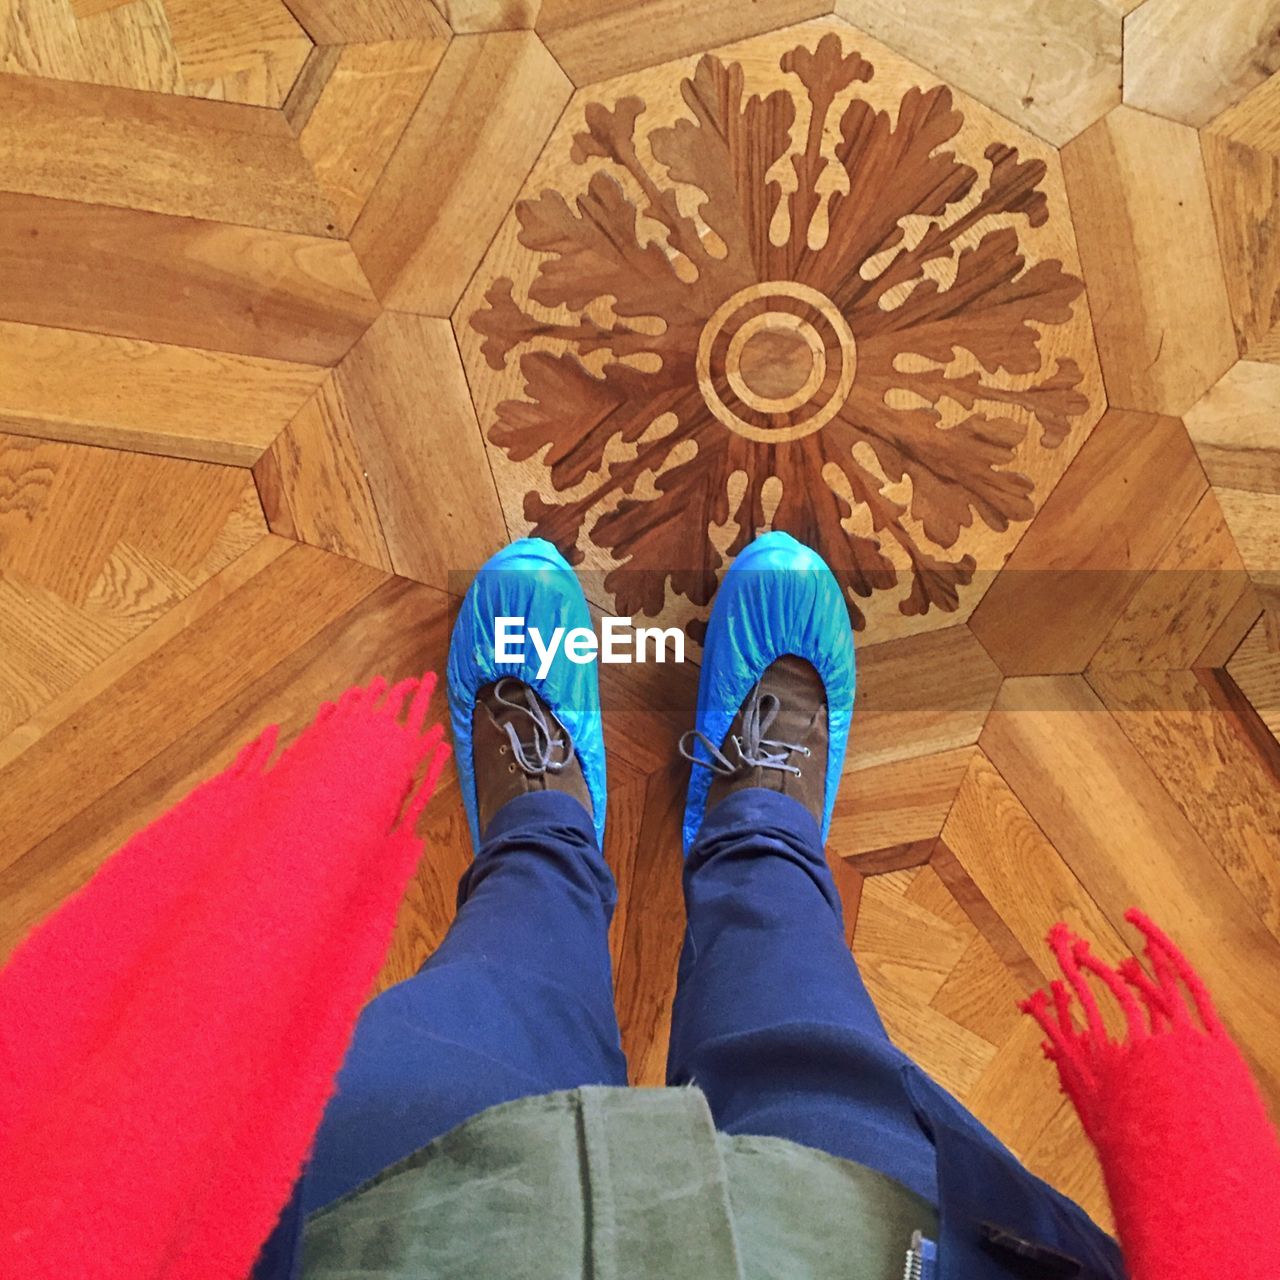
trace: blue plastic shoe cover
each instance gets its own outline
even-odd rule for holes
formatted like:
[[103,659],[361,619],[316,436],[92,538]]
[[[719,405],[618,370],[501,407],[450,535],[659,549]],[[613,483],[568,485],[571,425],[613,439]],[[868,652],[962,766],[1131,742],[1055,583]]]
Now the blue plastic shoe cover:
[[455,756],[474,845],[478,848],[480,839],[472,743],[472,720],[478,689],[509,675],[527,683],[547,704],[571,736],[582,767],[592,804],[596,836],[602,846],[606,811],[606,771],[596,662],[576,663],[566,656],[564,644],[559,647],[544,678],[538,675],[541,662],[526,633],[522,661],[497,661],[497,618],[520,618],[549,638],[555,628],[593,627],[588,606],[575,573],[554,546],[543,539],[521,539],[500,550],[480,569],[465,596],[452,634],[448,663],[448,699],[454,739]]
[[[773,661],[791,654],[809,662],[823,679],[828,701],[829,750],[821,831],[826,840],[846,749],[855,692],[855,661],[852,628],[840,585],[818,553],[783,532],[773,531],[756,538],[735,559],[722,580],[714,602],[705,639],[695,725],[712,743],[721,744],[745,698]],[[693,766],[682,827],[684,848],[687,855],[701,826],[712,775],[709,769]],[[695,748],[699,759],[709,758],[700,741]]]

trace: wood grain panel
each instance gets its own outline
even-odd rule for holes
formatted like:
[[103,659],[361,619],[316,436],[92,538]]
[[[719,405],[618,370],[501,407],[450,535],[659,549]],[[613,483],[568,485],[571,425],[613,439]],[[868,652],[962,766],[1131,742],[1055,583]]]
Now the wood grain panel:
[[1029,994],[1029,989],[1006,968],[990,942],[980,933],[976,933],[930,1002],[933,1008],[998,1049],[1013,1032],[1024,1015],[1019,1012],[1018,1003]]
[[440,11],[453,31],[458,34],[485,31],[529,29],[535,26],[543,0],[437,0]]
[[5,190],[316,235],[337,235],[337,226],[315,178],[281,114],[242,105],[0,74],[0,164]]
[[[604,723],[605,745],[612,773],[617,762],[645,776],[660,771],[679,757],[678,741],[694,722],[699,670],[690,652],[685,663],[678,665],[664,662],[627,665],[603,665],[600,669],[600,692]],[[603,612],[592,606],[593,621],[598,627]]]
[[924,838],[849,856],[839,856],[835,860],[855,870],[864,877],[914,869],[928,864],[936,844],[936,838]]
[[1082,881],[1076,876],[986,755],[976,754],[942,832],[947,849],[1027,955],[1036,964],[1047,981],[1058,974],[1044,940],[1053,925],[1062,919],[1093,943],[1096,953],[1116,964],[1130,951]]
[[252,464],[296,413],[326,373],[317,367],[53,328],[0,322],[0,430],[17,434],[226,463]]
[[1090,661],[1088,669],[1185,668],[1204,664],[1202,654],[1234,649],[1252,622],[1254,592],[1213,490],[1208,488],[1156,561],[1151,573],[1142,579]]
[[451,44],[373,190],[351,235],[351,242],[379,296],[389,307],[441,316],[450,315],[569,96],[571,86],[539,40],[529,32],[457,37]]
[[1246,360],[1238,362],[1186,415],[1185,423],[1211,484],[1231,488],[1275,493],[1280,491],[1280,366]]
[[1236,359],[1236,346],[1200,145],[1194,130],[1124,107],[1111,112],[1062,150],[1063,166],[1109,401],[1112,407],[1184,414]]
[[1280,610],[1280,492],[1261,493],[1229,488],[1220,488],[1215,491],[1225,519],[1235,540],[1244,563],[1264,603],[1273,610]]
[[1036,1141],[1027,1152],[1027,1166],[1050,1178],[1061,1192],[1078,1203],[1103,1230],[1114,1234],[1114,1221],[1101,1168],[1093,1148],[1086,1137],[1076,1112],[1069,1102],[1064,1099]]
[[[1280,214],[1280,148],[1261,150],[1214,127],[1202,133],[1202,146],[1214,211],[1237,346],[1240,354],[1259,360],[1280,362]],[[1280,94],[1270,95],[1280,107]]]
[[282,0],[164,0],[170,33],[188,91],[198,97],[280,108],[311,50],[311,42]]
[[[324,400],[329,411],[343,414],[344,429],[358,451],[390,559],[397,573],[446,588],[451,574],[475,570],[508,539],[450,325],[447,321],[384,313],[336,372],[337,397]],[[307,483],[311,465],[303,458],[296,473]]]
[[832,852],[846,858],[904,843],[926,840],[938,836],[966,771],[973,748],[961,748],[845,771],[833,813],[829,844]]
[[1280,5],[1274,0],[1226,0],[1209,8],[1190,0],[1146,0],[1125,24],[1124,101],[1134,107],[1195,127],[1203,126],[1280,68]]
[[341,241],[114,207],[0,192],[0,319],[96,332],[312,364],[337,364],[380,310],[349,245]]
[[160,616],[154,623],[110,654],[93,670],[31,714],[19,726],[0,739],[0,769],[4,768],[35,742],[74,715],[129,670],[168,643],[288,549],[290,541],[267,534]]
[[1093,672],[1088,678],[1093,689],[1257,915],[1280,937],[1280,851],[1276,839],[1276,798],[1280,790],[1280,775],[1274,771],[1273,762],[1257,753],[1247,737],[1237,733],[1230,717],[1220,710],[1193,671]]
[[928,864],[955,903],[990,946],[1011,977],[1019,986],[1028,991],[1042,984],[1042,971],[1016,935],[943,839],[939,838],[934,844]]
[[748,6],[731,0],[705,0],[695,10],[677,0],[543,0],[536,26],[539,34],[576,86],[586,84],[832,12],[835,0],[756,0]]
[[374,502],[365,465],[353,435],[350,416],[336,379],[329,377],[255,465],[254,474],[269,526],[276,533],[392,571],[393,567]]
[[302,149],[335,213],[336,222],[345,234],[351,231],[424,92],[447,46],[447,36],[425,39],[327,47],[311,60],[285,108]]
[[1162,925],[1184,949],[1212,991],[1222,1016],[1239,1040],[1272,1100],[1280,1098],[1280,1013],[1269,995],[1280,972],[1280,943],[1271,935],[1160,782],[1082,677],[1063,676],[1006,681],[979,744],[1076,877],[1083,881],[1112,924],[1118,926],[1125,909],[1136,904],[1159,915]]
[[909,6],[890,0],[838,0],[836,11],[856,27],[865,30],[1025,128],[1058,145],[1068,142],[1121,101],[1121,16],[1102,0],[1043,0],[1032,7],[1014,0],[920,0]]
[[1071,1104],[1060,1094],[1056,1071],[1043,1055],[1044,1034],[1030,1017],[1024,1017],[998,1048],[989,1065],[967,1094],[965,1104],[976,1117],[996,1134],[1024,1163],[1028,1152],[1062,1106]]
[[1204,670],[1224,668],[1262,614],[1263,610],[1262,599],[1251,580],[1249,587],[1241,596],[1236,606],[1224,620],[1218,631],[1192,663],[1193,668]]
[[79,81],[278,108],[312,45],[281,0],[73,0],[15,0],[6,7],[6,22],[0,30],[0,66],[53,80]]
[[985,1039],[950,1019],[931,1004],[975,936],[972,926],[962,916],[949,919],[911,899],[912,883],[932,875],[928,867],[870,877],[863,882],[853,949],[862,977],[892,1040],[944,1086],[962,1098],[988,1067],[996,1051]]
[[686,927],[680,876],[682,864],[681,827],[684,801],[683,788],[684,767],[682,762],[652,776],[645,791],[644,810],[633,855],[615,866],[620,896],[627,899],[624,928],[616,954],[615,1001],[632,1085],[664,1085],[677,966]]
[[1000,684],[1000,671],[967,627],[955,627],[863,648],[858,655],[858,688],[845,771],[953,750],[975,742]]
[[317,45],[336,45],[390,41],[447,38],[449,33],[447,25],[432,0],[362,0],[358,5],[345,0],[288,0],[290,10]]
[[[278,722],[286,739],[310,720],[320,702],[381,672],[392,680],[442,664],[447,641],[448,613],[440,594],[307,548],[294,547],[214,609],[176,645],[165,645],[148,662],[86,705],[74,745],[59,731],[61,759],[80,772],[79,808],[63,797],[49,834],[0,874],[0,900],[3,904],[0,951],[6,950],[27,926],[86,880],[103,858],[134,831],[178,800],[192,785],[226,766],[243,743],[265,723]],[[251,632],[271,617],[282,623],[281,643],[270,651],[261,646],[238,666],[224,668],[219,652],[230,631]],[[20,756],[3,774],[25,788],[32,773],[47,773],[43,742]],[[147,719],[136,735],[120,734],[120,707],[138,707]],[[436,823],[441,804],[457,793],[446,787],[426,810],[424,829]],[[443,875],[459,864],[460,850],[437,850]],[[298,584],[300,570],[310,604],[278,589]],[[113,735],[117,741],[108,761],[95,754],[96,746]],[[419,870],[425,886],[432,884],[431,865]],[[162,709],[168,714],[161,728],[149,719]],[[127,754],[134,762],[130,769],[116,768]],[[149,696],[135,696],[141,681]],[[282,616],[291,609],[296,622]]]
[[122,454],[0,435],[0,739],[5,739],[187,597],[264,536],[264,521],[244,472],[186,462]]
[[1257,620],[1228,663],[1227,671],[1245,697],[1267,726],[1274,738],[1280,741],[1280,626],[1275,627],[1276,635],[1270,634],[1266,616]]
[[[456,914],[457,884],[472,858],[471,836],[463,809],[456,770],[447,768],[417,828],[424,841],[426,852],[400,906],[390,950],[373,988],[371,996],[413,976],[442,942]],[[444,659],[439,647],[440,623],[426,588],[417,588],[425,595],[402,606],[406,620],[420,610],[433,639],[420,649],[413,644],[407,630],[400,631],[405,655],[387,654],[381,660],[403,668],[405,675],[419,666],[430,666],[442,672]],[[379,620],[374,613],[366,623],[361,610],[356,626],[365,629]],[[435,716],[444,715],[442,702],[434,706]]]
[[1280,78],[1280,72],[1268,76],[1266,80],[1235,105],[1221,114],[1206,127],[1204,134],[1240,142],[1273,154],[1280,151]]
[[[8,836],[2,858],[6,868],[73,819],[81,810],[174,743],[190,727],[220,709],[276,663],[278,656],[306,644],[336,617],[343,616],[378,586],[385,576],[374,569],[298,545],[266,566],[254,579],[206,614],[199,627],[191,628],[105,690],[78,715],[33,745],[4,770],[0,797],[0,823]],[[244,739],[248,726],[264,722],[261,711],[256,710],[236,727],[236,738]],[[126,825],[141,821],[141,814],[125,815]],[[273,636],[272,647],[261,644],[263,635]]]
[[1204,495],[1208,485],[1182,423],[1178,419],[1110,410],[1094,430],[970,618],[969,626],[1006,675],[1082,671],[1113,627],[1124,617],[1131,599]]
[[77,0],[73,3],[50,3],[46,0],[9,0],[4,9],[4,22],[0,30],[0,65],[7,71],[55,80],[80,81],[167,93],[184,93],[187,88],[169,26],[164,0],[136,0],[126,5]]

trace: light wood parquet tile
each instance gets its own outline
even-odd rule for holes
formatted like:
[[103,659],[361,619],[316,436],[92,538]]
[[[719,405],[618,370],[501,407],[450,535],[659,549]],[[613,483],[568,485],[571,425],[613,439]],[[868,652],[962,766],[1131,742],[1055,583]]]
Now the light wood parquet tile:
[[70,330],[0,322],[0,431],[200,460],[252,465],[291,419],[326,374],[324,368]]
[[971,617],[970,628],[1006,675],[1082,671],[1116,625],[1123,625],[1133,599],[1209,488],[1181,420],[1111,409],[1092,434]]
[[0,273],[6,285],[0,296],[0,319],[309,364],[336,364],[375,318],[379,307],[348,244],[337,240],[76,201],[0,192]]
[[1242,359],[1187,413],[1186,424],[1211,484],[1266,493],[1280,492],[1280,366]]
[[830,841],[831,850],[845,859],[908,843],[915,843],[935,838],[941,831],[969,763],[973,748],[964,748],[916,756],[877,765],[846,770],[834,810]]
[[177,0],[11,0],[0,28],[0,69],[57,80],[78,81],[271,107],[280,107],[312,44],[282,0],[214,0],[210,3]]
[[[27,925],[88,877],[99,862],[135,828],[173,803],[195,782],[223,768],[244,740],[266,723],[278,721],[287,735],[302,727],[321,701],[380,672],[393,679],[441,663],[447,638],[447,610],[440,594],[311,549],[294,547],[224,599],[176,643],[165,645],[94,700],[93,734],[76,736],[58,728],[50,737],[59,744],[58,766],[81,770],[83,808],[50,815],[51,821],[24,825],[0,877],[0,892],[7,902],[0,951],[6,953]],[[289,608],[293,618],[280,620],[281,644],[234,665],[220,661],[229,634],[251,634]],[[41,744],[5,768],[6,797],[39,781]],[[117,717],[128,707],[144,718],[154,711],[166,685],[182,690],[182,698],[169,697],[163,728],[145,724],[123,735]],[[449,849],[441,846],[421,870],[428,888],[434,875],[455,878],[463,863],[449,863]],[[312,582],[310,609],[276,589],[300,574]],[[117,742],[103,759],[99,714],[115,725]],[[208,699],[190,685],[195,679],[218,687]],[[447,788],[425,820],[432,823],[451,793]]]
[[338,234],[334,216],[283,115],[240,105],[91,85],[62,83],[0,72],[0,165],[7,191],[325,236]]
[[1089,662],[1088,670],[1149,668],[1176,669],[1220,665],[1220,661],[1206,660],[1205,654],[1232,652],[1250,627],[1260,606],[1213,489],[1206,489],[1183,523],[1129,597],[1122,611]]
[[[290,541],[267,534],[179,602],[166,610],[154,623],[121,646],[83,678],[51,700],[0,741],[0,769],[8,765],[23,752],[90,704],[103,690],[191,626],[290,547]],[[24,605],[23,626],[42,639],[45,648],[54,648],[38,628],[32,628]]]
[[1239,352],[1252,360],[1280,362],[1280,215],[1277,211],[1280,185],[1280,74],[1276,74],[1202,130],[1201,139]]
[[272,527],[310,542],[394,568],[397,573],[444,588],[462,589],[460,575],[473,571],[506,541],[506,531],[449,322],[388,312],[379,319],[289,429],[272,446],[269,458],[259,469]]
[[1213,837],[1197,831],[1154,771],[1081,676],[1007,680],[979,744],[1072,872],[1117,928],[1125,910],[1136,903],[1149,903],[1213,990],[1225,1021],[1240,1041],[1270,1099],[1280,1101],[1280,1014],[1267,994],[1280,946],[1206,844]]
[[[571,85],[541,42],[528,32],[501,32],[454,38],[372,190],[351,233],[351,242],[376,292],[389,307],[438,316],[449,316],[569,95]],[[424,181],[425,172],[434,172],[434,180]]]
[[[1280,5],[1273,0],[1227,0],[1208,9],[1192,0],[1145,0],[1125,23],[1124,102],[1135,107],[1191,126],[1202,127],[1280,67]],[[1177,50],[1194,46],[1195,56],[1176,57]]]
[[462,34],[484,31],[529,29],[534,27],[542,6],[542,0],[438,0],[438,8],[455,33]]
[[1280,625],[1273,615],[1258,618],[1227,664],[1226,670],[1246,699],[1265,723],[1274,737],[1280,740]]
[[358,5],[342,0],[289,0],[289,8],[317,46],[351,45],[391,41],[433,39],[448,36],[449,28],[438,8],[429,0],[364,0]]
[[264,519],[243,471],[159,458],[140,458],[107,451],[0,435],[0,737],[1,741],[265,535]]
[[590,84],[795,22],[831,13],[836,0],[759,0],[747,6],[731,0],[710,0],[694,8],[675,0],[543,0],[535,25],[539,35],[576,86]]
[[80,81],[172,93],[185,93],[186,84],[163,0],[137,0],[133,3],[94,3],[90,0],[18,0],[6,5],[4,26],[0,29],[0,70],[67,81]]
[[392,571],[392,562],[341,384],[329,376],[253,467],[264,510],[273,532]]
[[1000,685],[1000,671],[967,627],[954,627],[865,648],[860,655],[857,698],[846,769],[860,769],[961,748],[975,743]]
[[1182,415],[1235,361],[1236,347],[1199,137],[1193,129],[1124,106],[1109,113],[1063,149],[1063,164],[1110,406]]
[[1021,950],[1018,957],[1006,952],[1007,959],[1021,969],[1020,955],[1028,956],[1046,980],[1057,974],[1044,940],[1052,925],[1062,919],[1083,936],[1089,937],[1098,955],[1117,964],[1129,951],[1082,881],[1075,874],[1011,788],[987,754],[979,753],[973,760],[942,832],[946,847],[981,896],[1012,935]]
[[976,1083],[996,1053],[987,1041],[937,1009],[932,1002],[976,934],[966,918],[954,922],[911,900],[910,891],[915,883],[935,875],[926,867],[870,877],[864,882],[853,945],[861,973],[893,1041],[928,1069],[942,1084],[961,1098]]
[[1252,908],[1274,935],[1280,936],[1280,847],[1277,843],[1275,801],[1280,789],[1280,751],[1262,755],[1234,726],[1193,671],[1183,670],[1156,672],[1091,672],[1088,682]]
[[1121,101],[1121,14],[1109,0],[1045,0],[1031,7],[1012,0],[926,0],[907,7],[892,0],[837,0],[836,12],[853,24],[932,70],[1005,116],[1058,146],[1068,142]]
[[1272,610],[1280,610],[1280,492],[1261,493],[1244,489],[1219,488],[1216,492],[1226,522],[1237,544],[1243,561],[1264,604]]
[[324,47],[309,61],[284,109],[298,137],[300,148],[313,169],[343,233],[349,235],[423,95],[447,47],[447,35],[432,38]]
[[173,43],[188,92],[194,96],[277,108],[284,102],[313,45],[295,19],[284,0],[163,0]]
[[[277,655],[307,644],[337,617],[345,616],[385,579],[380,571],[306,547],[295,546],[218,604],[200,620],[98,694],[80,716],[62,723],[7,766],[0,794],[0,817],[7,839],[2,859],[7,869],[76,817],[78,806],[94,803],[175,742],[185,728],[233,705],[256,678],[274,666]],[[266,718],[247,701],[234,720],[234,734],[242,740]],[[115,842],[144,816],[125,807],[116,816]],[[101,857],[113,846],[94,844]]]

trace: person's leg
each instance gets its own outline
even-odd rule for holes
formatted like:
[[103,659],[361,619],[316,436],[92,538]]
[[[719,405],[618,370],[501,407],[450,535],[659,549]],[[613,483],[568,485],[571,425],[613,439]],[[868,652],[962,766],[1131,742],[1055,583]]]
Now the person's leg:
[[615,901],[615,884],[597,845],[592,820],[580,803],[565,794],[542,792],[519,796],[502,807],[486,828],[482,845],[459,887],[459,912],[445,940],[416,975],[381,994],[364,1010],[314,1146],[303,1187],[304,1213],[326,1204],[485,1108],[518,1097],[591,1084],[626,1084],[626,1073],[613,1006],[607,933]]
[[688,928],[680,965],[668,1067],[670,1084],[696,1083],[706,1094],[718,1127],[725,1132],[781,1137],[880,1169],[931,1200],[937,1195],[934,1147],[915,1120],[901,1077],[906,1060],[891,1044],[847,946],[840,901],[826,861],[817,819],[796,799],[767,789],[736,789],[709,812],[686,862],[684,878]]
[[726,1132],[784,1137],[881,1169],[930,1199],[936,1198],[936,1161],[932,1145],[916,1121],[905,1086],[906,1059],[891,1046],[847,946],[840,901],[822,849],[839,783],[854,695],[854,653],[847,609],[840,587],[820,557],[783,533],[759,537],[734,561],[718,591],[705,641],[695,730],[681,744],[694,765],[685,812],[687,936],[681,960],[668,1069],[671,1083],[697,1083],[705,1092],[718,1126]]
[[417,975],[380,996],[362,1015],[319,1134],[302,1193],[307,1210],[323,1205],[482,1110],[513,1098],[592,1084],[626,1084],[626,1071],[612,999],[608,930],[616,898],[615,883],[601,853],[605,806],[605,762],[596,673],[559,655],[544,672],[532,652],[509,662],[495,635],[497,618],[523,618],[545,630],[591,625],[588,607],[572,569],[549,543],[527,538],[502,549],[478,572],[461,604],[450,645],[448,683],[456,765],[476,858],[459,885],[459,912],[445,940]]

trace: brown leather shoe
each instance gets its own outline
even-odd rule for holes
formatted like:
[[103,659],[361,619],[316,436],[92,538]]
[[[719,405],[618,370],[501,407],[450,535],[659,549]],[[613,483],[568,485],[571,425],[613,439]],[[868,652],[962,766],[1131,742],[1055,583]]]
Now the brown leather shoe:
[[525,683],[511,676],[480,688],[472,718],[474,763],[479,828],[482,834],[500,807],[517,796],[540,791],[559,791],[575,797],[591,815],[593,808],[584,775],[569,734],[547,704]]
[[[770,665],[744,701],[718,749],[704,740],[711,763],[695,761],[715,773],[708,792],[705,812],[736,791],[749,787],[765,788],[797,799],[820,824],[823,817],[828,749],[827,699],[824,684],[811,663],[794,656],[784,656]],[[694,761],[692,748],[695,731],[688,732],[681,741],[681,754]]]

